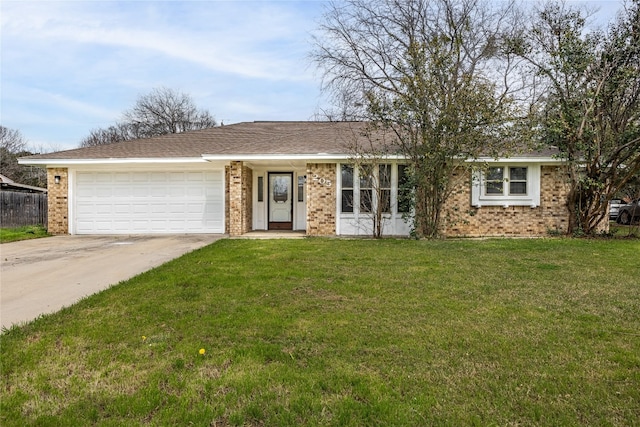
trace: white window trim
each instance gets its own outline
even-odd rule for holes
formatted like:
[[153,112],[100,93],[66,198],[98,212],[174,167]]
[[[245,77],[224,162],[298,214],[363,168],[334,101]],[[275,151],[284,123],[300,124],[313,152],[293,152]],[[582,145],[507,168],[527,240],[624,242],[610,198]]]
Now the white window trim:
[[[361,203],[360,194],[360,171],[357,166],[349,163],[337,163],[336,188],[337,215],[342,218],[357,218],[361,216],[366,217],[372,215],[372,212],[364,212],[360,210]],[[382,162],[378,165],[386,164],[391,166],[390,185],[386,189],[390,190],[390,211],[382,213],[383,218],[391,218],[395,216],[400,216],[404,213],[398,212],[398,178],[397,167],[398,163],[390,162]],[[342,202],[342,178],[341,171],[342,165],[353,166],[353,187],[348,187],[353,190],[353,212],[343,212],[341,204]],[[374,190],[374,206],[378,203],[377,196]]]
[[527,167],[527,195],[486,195],[486,181],[484,171],[478,169],[473,171],[472,178],[472,206],[479,208],[486,206],[502,206],[506,208],[513,206],[529,206],[534,209],[540,205],[541,169],[539,164],[524,163],[508,164],[510,163],[488,164],[489,167],[502,167],[506,168],[515,167]]

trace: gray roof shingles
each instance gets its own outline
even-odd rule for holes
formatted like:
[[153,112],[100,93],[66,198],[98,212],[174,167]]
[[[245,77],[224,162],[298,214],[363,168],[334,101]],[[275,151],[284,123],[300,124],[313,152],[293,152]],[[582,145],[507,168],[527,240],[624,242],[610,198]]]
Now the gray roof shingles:
[[[368,144],[361,133],[366,124],[362,122],[266,122],[245,122],[201,130],[89,147],[29,156],[25,160],[54,160],[117,159],[188,158],[199,158],[205,155],[219,156],[242,155],[305,155],[328,154],[344,155],[352,152],[348,147],[353,145],[355,136],[359,139],[359,143]],[[551,155],[551,151],[546,151],[522,153],[527,157],[547,157]]]
[[364,124],[355,122],[245,122],[237,124],[222,126],[201,130],[89,147],[31,156],[27,159],[75,160],[80,159],[169,158],[192,158],[204,155],[261,154],[344,154],[347,139]]

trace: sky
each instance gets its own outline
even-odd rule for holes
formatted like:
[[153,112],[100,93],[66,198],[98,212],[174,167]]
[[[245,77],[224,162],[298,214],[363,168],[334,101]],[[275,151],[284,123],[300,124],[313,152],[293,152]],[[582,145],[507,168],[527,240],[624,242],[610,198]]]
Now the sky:
[[[137,98],[161,86],[188,94],[199,108],[207,110],[219,121],[225,124],[261,120],[311,120],[327,103],[320,90],[321,75],[307,57],[312,48],[311,37],[319,26],[325,2],[318,0],[294,1],[274,0],[250,1],[82,0],[55,1],[1,0],[0,5],[0,125],[20,131],[33,152],[48,152],[75,148],[92,129],[105,128],[120,120],[123,112],[133,106]],[[621,7],[622,0],[571,1],[599,9],[597,21],[609,21]]]

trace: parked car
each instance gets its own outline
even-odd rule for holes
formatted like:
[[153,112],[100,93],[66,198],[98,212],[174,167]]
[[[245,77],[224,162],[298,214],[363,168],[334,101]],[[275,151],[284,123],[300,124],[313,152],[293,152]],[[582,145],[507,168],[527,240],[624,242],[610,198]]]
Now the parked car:
[[609,210],[609,214],[610,220],[616,220],[618,216],[620,206],[624,205],[625,203],[623,200],[619,199],[612,199],[609,204],[610,208]]
[[618,223],[627,225],[632,223],[633,221],[640,220],[640,199],[636,199],[630,203],[620,206],[618,212],[617,221]]

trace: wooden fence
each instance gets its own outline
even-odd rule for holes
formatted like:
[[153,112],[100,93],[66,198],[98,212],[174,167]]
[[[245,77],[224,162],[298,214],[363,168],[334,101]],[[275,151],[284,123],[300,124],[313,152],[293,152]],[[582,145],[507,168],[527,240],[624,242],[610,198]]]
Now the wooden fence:
[[47,226],[47,194],[43,193],[30,193],[7,191],[0,191],[0,227],[6,228],[33,225],[40,225]]

